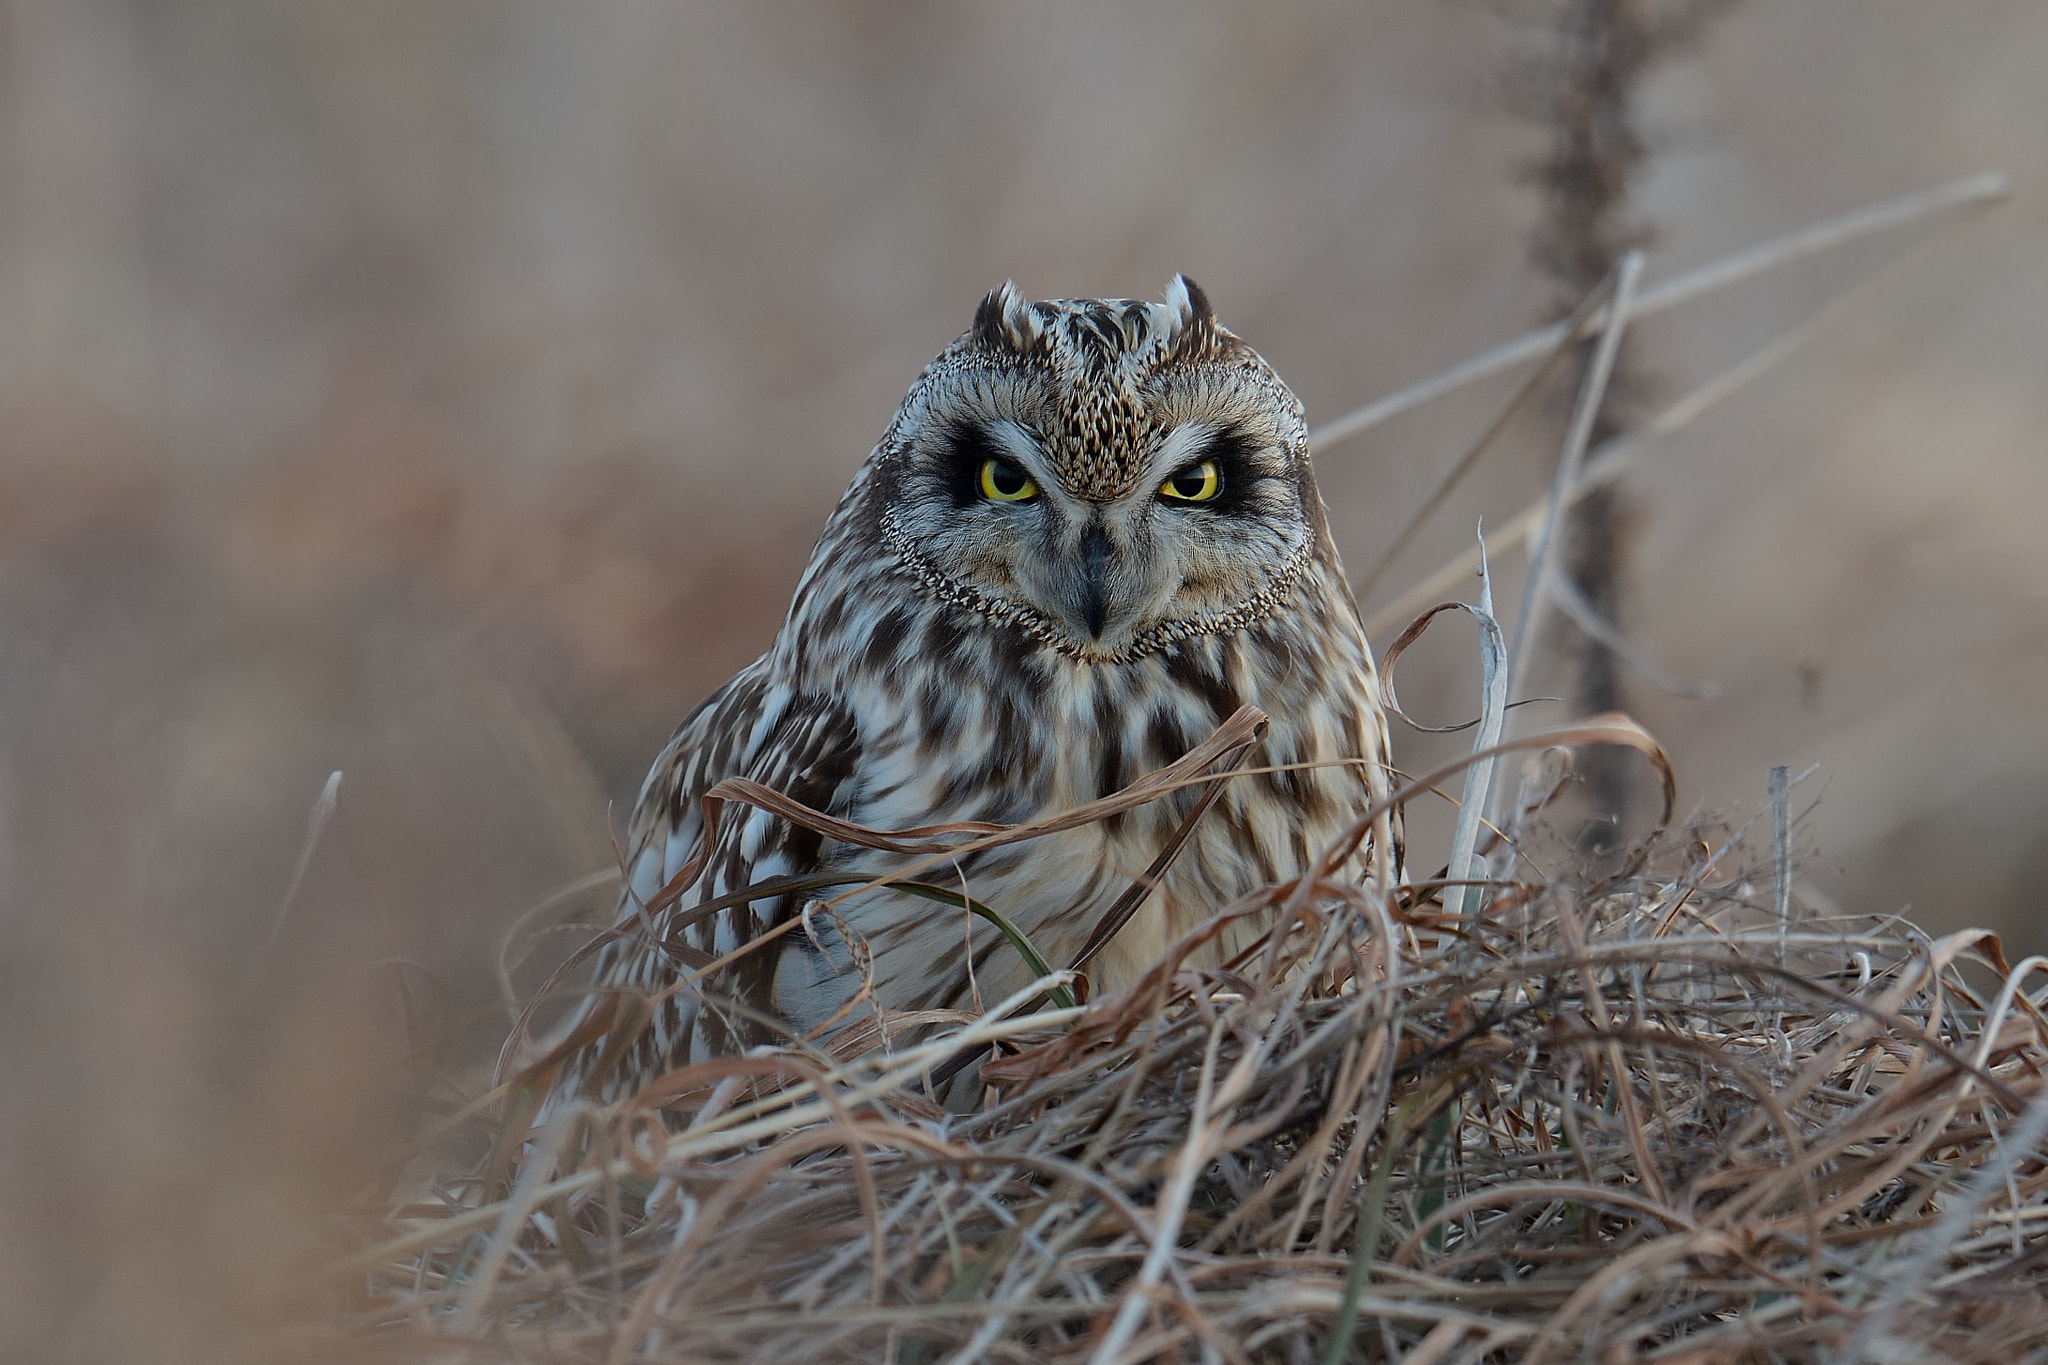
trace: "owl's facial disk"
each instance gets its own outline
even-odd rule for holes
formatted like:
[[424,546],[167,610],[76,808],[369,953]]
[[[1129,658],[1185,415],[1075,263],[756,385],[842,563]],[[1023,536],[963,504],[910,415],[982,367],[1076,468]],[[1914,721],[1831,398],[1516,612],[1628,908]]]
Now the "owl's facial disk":
[[[1132,445],[1101,461],[1074,460],[1075,433],[1053,430],[1009,401],[950,404],[917,430],[893,486],[889,513],[929,567],[989,605],[1014,612],[1068,656],[1096,664],[1127,660],[1164,637],[1216,628],[1277,589],[1313,546],[1319,511],[1297,429],[1283,429],[1274,406],[1196,385],[1161,394],[1130,432]],[[1104,467],[1120,471],[1113,484],[1098,477]],[[995,398],[1004,392],[984,388],[976,397]]]

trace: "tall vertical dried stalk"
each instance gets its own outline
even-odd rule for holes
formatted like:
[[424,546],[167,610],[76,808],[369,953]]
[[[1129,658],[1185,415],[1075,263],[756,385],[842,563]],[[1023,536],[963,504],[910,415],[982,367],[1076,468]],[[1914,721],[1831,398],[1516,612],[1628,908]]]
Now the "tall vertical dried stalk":
[[[1710,22],[1732,7],[1734,0],[1564,0],[1555,20],[1553,52],[1539,66],[1544,78],[1535,87],[1529,109],[1547,128],[1551,144],[1537,171],[1544,201],[1531,246],[1536,263],[1557,283],[1562,300],[1573,303],[1611,274],[1624,253],[1647,246],[1654,231],[1630,211],[1630,195],[1648,152],[1637,118],[1641,89],[1654,68],[1689,47]],[[1609,484],[1576,499],[1561,562],[1570,587],[1601,621],[1614,622],[1625,604],[1630,512],[1625,490]],[[1558,623],[1552,642],[1570,640],[1576,664],[1571,693],[1578,710],[1625,710],[1624,661],[1603,639]],[[1618,848],[1618,824],[1634,798],[1630,767],[1605,755],[1591,755],[1583,775],[1589,816],[1580,843],[1593,852]],[[1622,434],[1650,385],[1640,366],[1624,353],[1611,380],[1611,395],[1591,434],[1596,447]]]

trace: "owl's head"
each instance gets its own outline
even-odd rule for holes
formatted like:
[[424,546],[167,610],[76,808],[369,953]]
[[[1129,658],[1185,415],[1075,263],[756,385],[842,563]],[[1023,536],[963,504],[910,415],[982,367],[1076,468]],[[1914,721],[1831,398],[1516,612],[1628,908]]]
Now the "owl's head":
[[1282,606],[1328,534],[1311,472],[1301,405],[1264,360],[1218,323],[1203,292],[1183,275],[1169,284],[1163,303],[1122,300],[1027,301],[1008,283],[984,298],[968,331],[926,368],[877,450],[865,491],[877,501],[882,539],[928,591],[1022,629],[1073,658],[1091,662],[1130,661],[1189,635],[1241,629]]

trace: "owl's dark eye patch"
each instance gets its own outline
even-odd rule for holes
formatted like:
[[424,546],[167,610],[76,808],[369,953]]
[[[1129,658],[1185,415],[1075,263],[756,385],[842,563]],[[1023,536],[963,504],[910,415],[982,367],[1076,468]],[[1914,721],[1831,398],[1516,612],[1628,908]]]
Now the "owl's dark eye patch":
[[1182,466],[1168,481],[1168,487],[1184,481],[1191,492],[1202,483],[1199,473],[1204,465],[1213,465],[1221,484],[1212,495],[1194,504],[1205,514],[1228,515],[1246,512],[1262,484],[1279,477],[1260,461],[1261,444],[1243,429],[1232,427],[1221,430],[1193,450]]
[[962,421],[951,424],[946,430],[943,438],[944,481],[949,495],[955,506],[962,508],[970,507],[987,499],[983,484],[983,470],[993,461],[1005,467],[1021,471],[1007,449],[987,428],[976,422]]

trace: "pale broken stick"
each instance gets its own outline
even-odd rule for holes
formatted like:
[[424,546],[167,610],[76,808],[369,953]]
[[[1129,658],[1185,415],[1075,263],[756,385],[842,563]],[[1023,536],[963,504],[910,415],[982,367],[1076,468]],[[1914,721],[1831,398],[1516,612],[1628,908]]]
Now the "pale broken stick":
[[[1573,504],[1593,490],[1612,483],[1633,469],[1657,440],[1675,434],[1712,408],[1777,367],[1842,318],[1869,294],[1931,249],[1933,243],[1921,242],[1904,249],[1821,307],[1806,320],[1666,406],[1639,429],[1607,441],[1592,453],[1567,498]],[[1466,550],[1390,602],[1372,611],[1364,622],[1370,636],[1399,629],[1412,615],[1458,592],[1477,570],[1478,552]],[[1543,521],[1549,502],[1547,495],[1528,504],[1489,537],[1489,548],[1496,554],[1527,546]]]
[[[1946,210],[1975,207],[2001,200],[2010,195],[2010,178],[2001,172],[1984,172],[1910,195],[1863,208],[1770,240],[1682,274],[1644,291],[1626,312],[1632,322],[1779,266]],[[1319,453],[1457,389],[1543,355],[1571,333],[1569,319],[1537,329],[1330,421],[1310,432],[1311,445]],[[1604,330],[1609,323],[1604,316],[1588,330]]]

